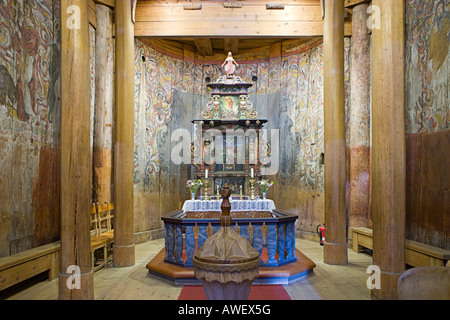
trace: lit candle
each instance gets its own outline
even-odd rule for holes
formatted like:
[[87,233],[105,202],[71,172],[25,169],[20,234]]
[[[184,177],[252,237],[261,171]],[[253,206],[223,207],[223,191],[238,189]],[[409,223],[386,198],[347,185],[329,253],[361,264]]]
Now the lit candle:
[[242,185],[240,185],[239,189],[240,187],[240,194],[242,197]]
[[205,179],[209,178],[208,177],[208,169],[205,169]]
[[251,168],[251,178],[254,178],[254,170],[255,169]]

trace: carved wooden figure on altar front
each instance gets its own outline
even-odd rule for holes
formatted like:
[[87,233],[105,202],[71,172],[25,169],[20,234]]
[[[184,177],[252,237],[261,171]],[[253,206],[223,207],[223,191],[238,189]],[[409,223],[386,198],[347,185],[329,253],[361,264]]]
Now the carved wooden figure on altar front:
[[223,199],[221,206],[222,213],[220,221],[222,226],[230,226],[231,224],[230,212],[231,210],[231,204],[229,200],[229,198],[231,195],[231,191],[227,182],[226,182],[223,187],[221,193],[221,195]]

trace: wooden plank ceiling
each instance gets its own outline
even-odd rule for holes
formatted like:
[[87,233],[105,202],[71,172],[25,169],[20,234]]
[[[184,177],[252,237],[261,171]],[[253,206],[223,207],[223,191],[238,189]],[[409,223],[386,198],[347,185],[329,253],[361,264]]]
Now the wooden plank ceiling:
[[[187,1],[169,0],[138,0],[135,15],[135,36],[141,39],[150,38],[156,38],[174,41],[194,47],[200,56],[212,56],[218,53],[226,54],[231,51],[234,55],[258,48],[270,46],[274,43],[296,38],[301,43],[323,35],[323,14],[321,0],[288,0],[284,1],[276,0],[244,0],[240,1],[198,0]],[[351,35],[351,20],[348,14],[345,25],[345,35]]]

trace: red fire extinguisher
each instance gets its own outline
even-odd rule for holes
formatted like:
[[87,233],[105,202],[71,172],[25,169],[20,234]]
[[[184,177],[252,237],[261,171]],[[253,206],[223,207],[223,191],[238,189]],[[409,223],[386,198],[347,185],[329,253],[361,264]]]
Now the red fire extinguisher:
[[324,245],[325,237],[325,224],[321,224],[317,226],[316,231],[320,239],[320,245],[322,246]]

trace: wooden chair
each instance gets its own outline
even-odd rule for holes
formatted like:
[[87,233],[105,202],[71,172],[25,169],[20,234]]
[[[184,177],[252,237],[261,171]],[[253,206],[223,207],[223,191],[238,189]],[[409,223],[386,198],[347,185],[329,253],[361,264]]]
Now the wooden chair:
[[113,240],[114,233],[113,226],[113,220],[114,216],[112,213],[113,209],[114,211],[114,205],[111,203],[107,202],[106,201],[104,205],[98,205],[98,219],[99,223],[100,233],[104,238],[108,239]]
[[90,217],[91,225],[91,254],[93,270],[96,271],[103,267],[105,267],[109,261],[111,257],[110,253],[112,250],[112,244],[113,238],[104,234],[107,230],[102,227],[102,221],[100,213],[100,210],[104,210],[104,206],[99,206],[97,202],[97,204],[92,204],[91,209],[91,219]]
[[96,235],[96,236],[100,235],[99,220],[98,222],[97,208],[95,204],[93,202],[90,208],[90,215],[91,233],[90,231],[91,236]]
[[398,281],[398,300],[450,300],[450,268],[441,266],[427,266],[423,267],[419,267],[410,269],[404,272],[400,277]]
[[98,217],[100,228],[100,235],[107,243],[107,248],[109,257],[112,257],[113,248],[112,247],[114,239],[114,213],[113,215],[114,207],[114,203],[105,202],[105,204],[98,206]]

